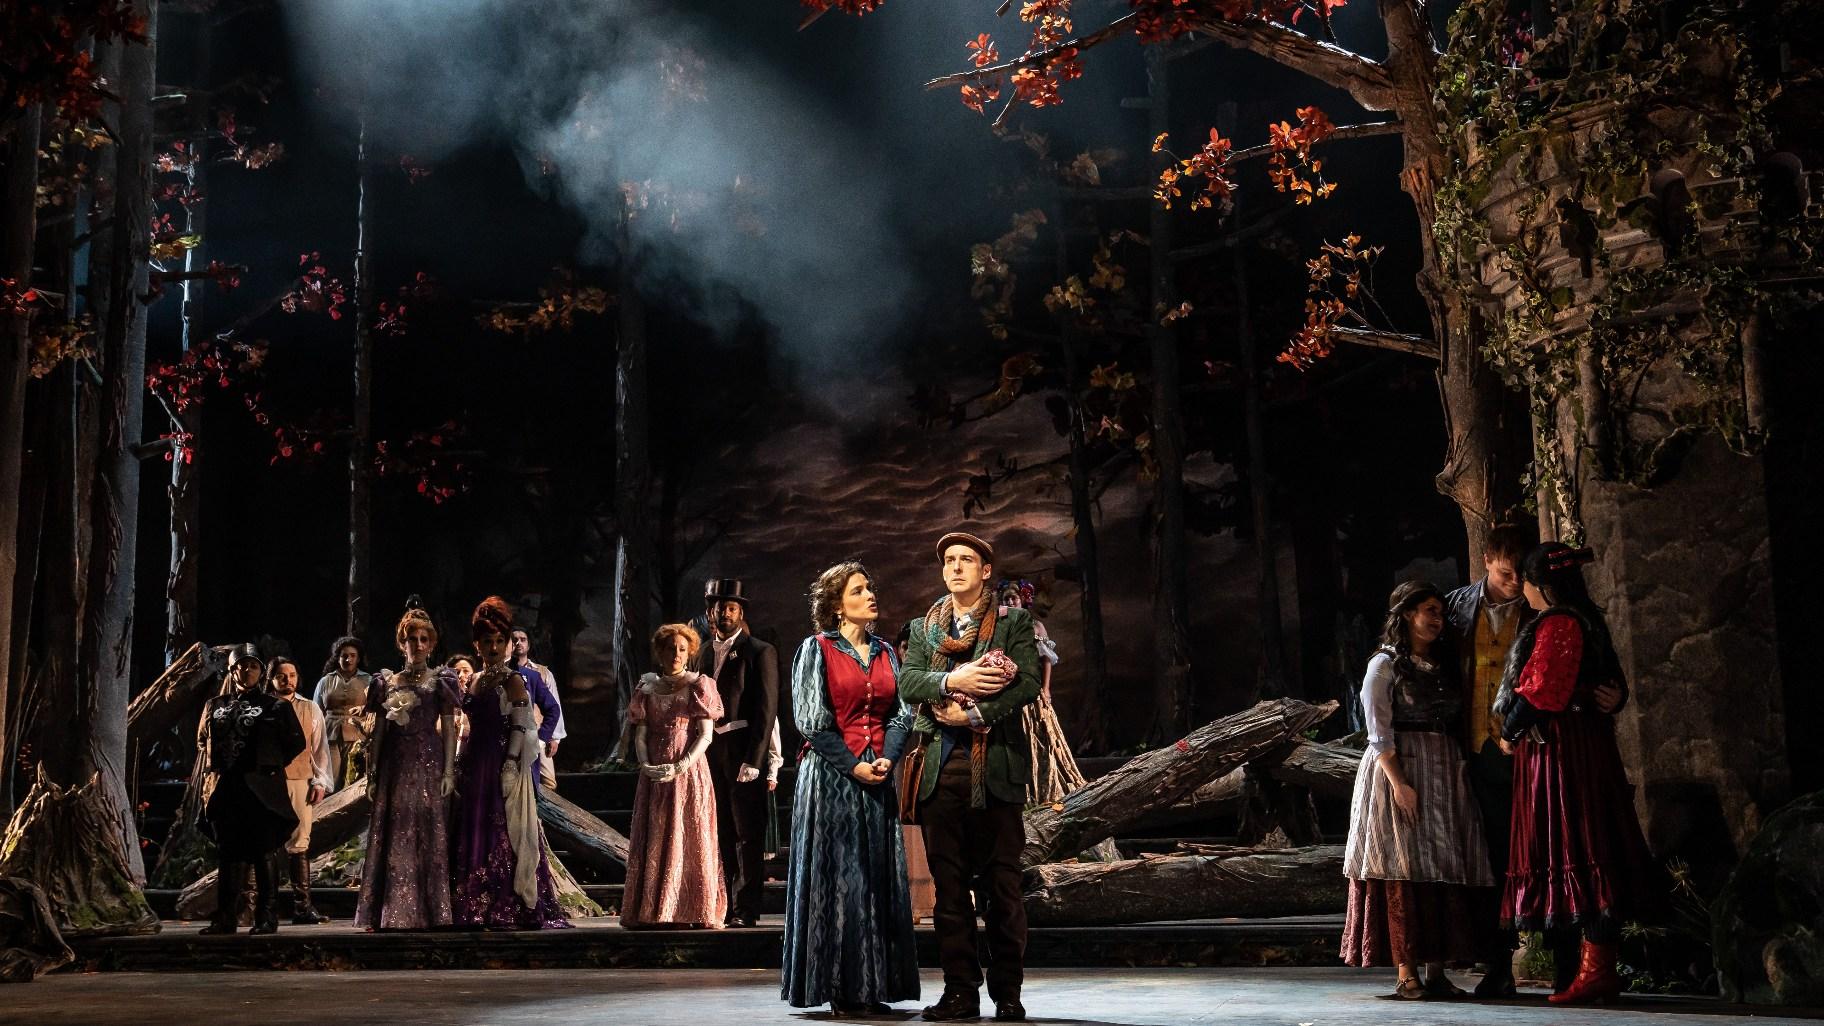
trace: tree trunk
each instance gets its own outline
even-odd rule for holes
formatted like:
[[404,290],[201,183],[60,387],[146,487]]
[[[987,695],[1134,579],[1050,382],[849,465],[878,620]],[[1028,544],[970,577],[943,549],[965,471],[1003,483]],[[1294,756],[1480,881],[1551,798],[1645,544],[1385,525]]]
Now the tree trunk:
[[1032,926],[1096,926],[1143,922],[1219,918],[1258,918],[1341,913],[1347,902],[1347,884],[1342,872],[1343,848],[1337,845],[1275,850],[1234,849],[1214,854],[1178,854],[1109,863],[1047,864],[1028,869],[1025,906]]
[[614,666],[618,720],[624,724],[628,699],[648,659],[649,634],[653,628],[653,549],[648,498],[652,484],[648,443],[647,362],[647,313],[634,281],[632,244],[623,237],[621,251],[616,378],[616,497],[617,541],[615,587]]
[[1172,805],[1199,786],[1261,756],[1327,718],[1336,708],[1335,702],[1316,706],[1281,698],[1209,723],[1175,744],[1142,754],[1070,795],[1059,805],[1039,806],[1026,812],[1023,865],[1034,865],[1069,857],[1106,838],[1116,836],[1157,808]]
[[143,887],[145,880],[137,823],[129,793],[128,705],[132,681],[133,624],[140,475],[138,448],[143,430],[146,352],[146,310],[139,298],[149,290],[149,236],[144,226],[150,222],[153,150],[152,99],[156,40],[156,4],[139,4],[147,23],[147,43],[112,41],[103,46],[118,53],[120,92],[114,184],[115,207],[110,244],[91,265],[91,286],[105,278],[108,301],[96,313],[101,339],[96,362],[100,372],[98,477],[90,497],[85,615],[76,667],[83,695],[79,734],[89,746],[103,786],[122,817],[122,835],[133,882]]
[[[1157,470],[1152,545],[1154,585],[1152,612],[1152,646],[1156,682],[1163,692],[1160,714],[1150,733],[1155,742],[1179,736],[1188,731],[1195,715],[1189,637],[1183,486],[1183,433],[1177,332],[1174,325],[1161,323],[1163,314],[1178,305],[1171,255],[1172,215],[1157,204],[1149,204],[1151,307],[1146,329],[1152,368],[1151,449]],[[1146,47],[1150,137],[1169,131],[1168,62],[1161,46]],[[1154,161],[1162,167],[1171,160],[1162,152]]]
[[1244,413],[1248,459],[1247,477],[1257,564],[1257,606],[1262,654],[1258,697],[1302,696],[1302,688],[1290,689],[1291,680],[1285,668],[1280,589],[1271,510],[1271,481],[1267,469],[1257,342],[1252,333],[1247,261],[1239,246],[1233,250],[1237,311],[1237,340],[1244,393]]
[[[1087,435],[1081,398],[1088,386],[1078,337],[1069,313],[1061,311],[1057,318],[1064,375],[1063,396],[1067,411],[1068,475],[1082,627],[1083,685],[1091,700],[1083,705],[1079,741],[1086,751],[1104,751],[1109,747],[1108,720],[1117,703],[1108,679],[1102,609],[1099,546],[1092,499]],[[1060,282],[1068,278],[1069,266],[1065,216],[1060,208],[1054,233],[1056,240],[1056,271]]]
[[[1437,478],[1437,488],[1460,506],[1467,534],[1467,572],[1479,566],[1490,528],[1508,519],[1520,503],[1520,476],[1530,458],[1530,433],[1523,406],[1506,393],[1497,373],[1482,358],[1479,338],[1457,292],[1447,286],[1436,241],[1430,228],[1437,220],[1436,187],[1450,172],[1433,98],[1437,85],[1437,52],[1424,7],[1413,0],[1379,0],[1390,52],[1383,63],[1392,79],[1393,106],[1404,125],[1405,154],[1401,185],[1414,204],[1420,226],[1422,268],[1416,281],[1427,304],[1440,357],[1439,380],[1447,437],[1445,464]],[[1523,454],[1514,447],[1515,439],[1526,441]]]
[[4,843],[0,843],[0,876],[21,876],[36,883],[50,901],[60,930],[65,937],[157,932],[160,923],[131,877],[119,827],[122,811],[115,807],[97,775],[78,787],[64,788],[50,780],[42,764],[36,782],[7,827]]
[[355,304],[352,426],[348,457],[350,495],[348,533],[349,542],[346,631],[352,636],[367,637],[370,591],[372,467],[371,461],[373,369],[371,329],[374,289],[371,255],[371,180],[366,121],[363,115],[357,134],[357,236],[353,271]]
[[[25,386],[29,377],[31,318],[28,312],[9,313],[0,309],[0,757],[7,764],[0,768],[0,814],[11,814],[12,751],[18,741],[7,736],[8,706],[22,682],[14,678],[21,668],[13,658],[15,623],[15,584],[19,567],[19,505],[23,471]],[[0,180],[0,278],[14,283],[9,290],[23,291],[30,284],[36,227],[37,156],[40,110],[35,103],[17,114],[18,120],[0,150],[4,166]]]
[[[168,497],[169,560],[166,587],[166,617],[165,664],[174,664],[196,642],[200,501],[196,464],[199,448],[193,433],[201,428],[200,417],[187,424],[173,417],[170,430],[178,436],[172,448]],[[199,243],[185,252],[184,271],[197,274],[207,266],[208,232],[208,161],[192,160],[185,177],[199,199],[184,206],[185,233],[200,238]],[[201,317],[207,282],[187,277],[181,286],[181,352],[187,352],[201,340]],[[205,92],[211,89],[213,10],[205,9],[197,18],[194,82]],[[200,154],[209,127],[200,116],[189,144]]]
[[538,812],[548,836],[562,846],[568,858],[597,872],[616,878],[624,876],[629,856],[629,839],[585,810],[550,790],[541,789],[538,795]]

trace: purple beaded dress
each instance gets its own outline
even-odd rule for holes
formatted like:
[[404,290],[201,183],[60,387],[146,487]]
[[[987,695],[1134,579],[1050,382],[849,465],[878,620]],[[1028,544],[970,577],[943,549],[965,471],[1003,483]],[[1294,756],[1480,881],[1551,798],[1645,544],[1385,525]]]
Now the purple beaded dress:
[[[458,762],[455,839],[451,878],[454,891],[454,921],[459,927],[518,930],[564,928],[570,925],[559,904],[541,834],[536,872],[537,907],[527,907],[514,890],[516,857],[510,835],[501,775],[510,736],[508,708],[501,688],[514,676],[514,671],[504,666],[486,668],[462,704],[471,728]],[[535,734],[526,743],[537,744]]]
[[444,743],[437,726],[440,716],[453,712],[459,699],[452,673],[410,668],[371,686],[368,708],[376,712],[375,768],[368,781],[372,804],[369,832],[355,925],[377,929],[425,929],[453,924],[449,886],[448,801],[443,797]]

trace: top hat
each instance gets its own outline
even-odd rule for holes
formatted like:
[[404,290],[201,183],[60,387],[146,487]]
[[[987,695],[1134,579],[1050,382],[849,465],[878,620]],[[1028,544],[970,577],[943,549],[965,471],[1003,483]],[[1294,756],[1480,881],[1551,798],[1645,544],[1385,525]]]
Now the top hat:
[[935,551],[939,562],[943,560],[947,549],[955,545],[965,545],[977,552],[983,562],[992,565],[994,561],[993,549],[990,543],[975,535],[959,531],[947,533],[938,540]]
[[744,593],[743,581],[737,579],[710,579],[705,582],[704,599],[706,603],[726,601],[734,601],[745,607],[748,600]]

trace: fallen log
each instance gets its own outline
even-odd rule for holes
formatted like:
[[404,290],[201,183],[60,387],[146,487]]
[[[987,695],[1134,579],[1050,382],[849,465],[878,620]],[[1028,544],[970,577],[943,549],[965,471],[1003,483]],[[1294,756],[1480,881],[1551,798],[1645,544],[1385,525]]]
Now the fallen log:
[[540,789],[537,796],[538,813],[549,837],[561,847],[570,861],[618,877],[625,874],[630,844],[628,838],[577,805],[548,789]]
[[219,678],[226,668],[227,646],[211,647],[198,642],[194,644],[166,669],[157,680],[132,699],[128,711],[128,752],[142,752],[174,727],[192,725],[199,714],[204,702],[219,686]]
[[1167,855],[1110,863],[1045,864],[1027,869],[1025,902],[1029,923],[1034,926],[1094,926],[1146,922],[1238,917],[1259,918],[1342,913],[1347,901],[1346,881],[1342,873],[1343,848],[1337,845],[1275,850],[1237,849]]
[[1209,723],[1173,745],[1144,753],[1058,802],[1029,809],[1024,820],[1026,839],[1021,861],[1028,866],[1059,861],[1127,830],[1155,809],[1172,805],[1204,784],[1262,756],[1331,715],[1338,708],[1335,702],[1312,705],[1289,698],[1262,702],[1252,708]]
[[1353,794],[1354,783],[1362,757],[1362,750],[1341,745],[1312,742],[1301,739],[1290,746],[1283,753],[1269,757],[1268,773],[1277,780],[1310,790],[1315,795],[1330,798],[1350,799]]
[[[1361,757],[1360,750],[1343,745],[1312,742],[1301,738],[1270,753],[1250,765],[1265,768],[1268,775],[1274,779],[1309,790],[1314,795],[1347,801],[1352,797],[1354,781]],[[1206,821],[1216,817],[1238,814],[1247,789],[1247,770],[1238,768],[1202,785],[1170,806],[1154,810],[1135,824],[1135,828],[1153,829]]]

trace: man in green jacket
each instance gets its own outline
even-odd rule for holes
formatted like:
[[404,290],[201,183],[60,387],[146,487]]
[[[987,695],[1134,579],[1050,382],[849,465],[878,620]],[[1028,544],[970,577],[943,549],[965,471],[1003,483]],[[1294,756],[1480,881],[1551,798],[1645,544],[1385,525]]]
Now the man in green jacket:
[[993,546],[975,535],[953,531],[935,546],[947,592],[912,628],[910,647],[898,680],[903,699],[919,706],[914,728],[928,738],[919,796],[919,815],[936,895],[934,919],[946,989],[938,1002],[924,1010],[925,1020],[944,1021],[978,1017],[983,970],[979,961],[971,883],[981,876],[987,898],[985,917],[991,963],[986,979],[998,1021],[1025,1020],[1020,994],[1027,927],[1021,887],[1022,815],[1031,757],[1019,710],[1041,693],[1040,665],[1031,615],[1021,608],[998,609],[988,586],[993,570]]

